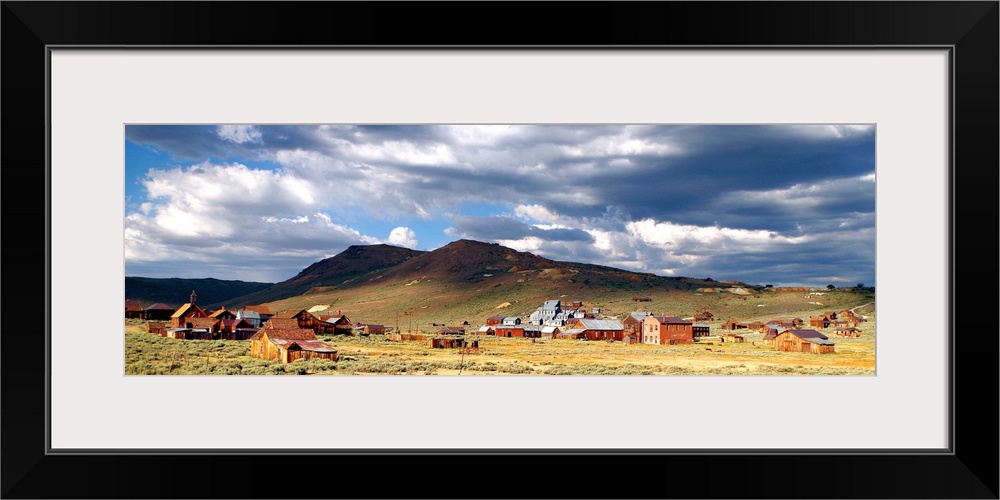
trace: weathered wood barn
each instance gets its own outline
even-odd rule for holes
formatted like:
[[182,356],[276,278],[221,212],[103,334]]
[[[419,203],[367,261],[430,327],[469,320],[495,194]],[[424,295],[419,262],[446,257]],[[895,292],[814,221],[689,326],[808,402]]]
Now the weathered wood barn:
[[860,330],[856,328],[852,327],[841,327],[834,330],[835,335],[843,337],[860,337]]
[[488,325],[484,325],[474,332],[475,335],[486,335],[490,336],[496,334],[494,328]]
[[226,340],[247,340],[260,329],[254,327],[247,321],[243,319],[220,319],[217,325],[219,334],[217,339]]
[[831,320],[824,316],[816,316],[810,318],[809,326],[813,327],[822,328],[827,328],[831,324]]
[[745,329],[748,328],[748,325],[734,320],[728,320],[724,323],[723,328],[729,330]]
[[166,323],[162,322],[151,321],[147,323],[147,333],[160,336],[162,337],[166,336]]
[[283,363],[291,363],[298,359],[328,359],[334,361],[338,359],[337,350],[325,343],[317,339],[313,330],[305,328],[275,328],[263,327],[251,337],[250,354],[255,357],[272,360],[277,360]]
[[143,308],[140,302],[136,300],[129,299],[125,299],[125,318],[133,318],[137,319],[142,317]]
[[387,329],[384,325],[374,324],[363,324],[359,326],[361,327],[360,332],[363,335],[381,335],[386,333]]
[[693,323],[675,317],[661,316],[649,316],[644,321],[641,342],[647,344],[673,344],[690,343],[694,341]]
[[828,340],[827,336],[815,330],[807,329],[805,330],[786,330],[780,333],[774,338],[773,343],[776,350],[786,352],[802,352],[819,354],[830,353],[834,353],[834,343]]
[[338,311],[336,315],[324,316],[319,317],[320,322],[316,323],[315,329],[316,333],[322,333],[342,335],[351,335],[353,332],[353,325],[349,319]]
[[745,337],[741,336],[734,333],[728,333],[720,336],[720,342],[738,342],[740,343],[745,342]]

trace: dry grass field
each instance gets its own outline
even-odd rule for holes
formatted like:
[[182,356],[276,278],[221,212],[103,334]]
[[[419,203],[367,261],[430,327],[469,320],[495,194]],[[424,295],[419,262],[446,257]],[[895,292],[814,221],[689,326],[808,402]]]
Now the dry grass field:
[[[126,374],[234,374],[267,375],[271,374],[436,375],[875,375],[875,313],[872,304],[856,309],[869,320],[860,324],[861,337],[853,338],[834,336],[832,327],[822,331],[836,344],[834,354],[820,354],[780,352],[762,344],[762,334],[741,329],[736,332],[747,339],[742,343],[723,343],[715,336],[689,345],[626,345],[621,342],[545,339],[500,338],[468,335],[467,340],[479,340],[479,353],[462,355],[457,349],[431,349],[428,341],[394,342],[379,334],[368,337],[319,336],[338,350],[340,361],[313,360],[284,364],[248,356],[248,341],[175,340],[146,334],[142,321],[128,320],[126,324]],[[754,305],[741,301],[732,307],[748,307],[740,321],[764,320],[788,314],[775,314],[774,309],[784,308],[778,303],[766,314]],[[808,315],[837,308],[825,304],[813,310],[799,308],[794,315],[808,320]],[[709,323],[713,335],[721,333],[721,320]]]

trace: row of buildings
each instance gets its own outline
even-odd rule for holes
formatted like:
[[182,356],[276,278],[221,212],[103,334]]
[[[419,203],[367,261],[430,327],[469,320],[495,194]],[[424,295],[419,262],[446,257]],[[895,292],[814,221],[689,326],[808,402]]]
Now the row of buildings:
[[545,302],[525,320],[511,316],[494,316],[486,319],[486,323],[474,332],[479,335],[494,335],[500,337],[546,338],[561,338],[587,340],[610,340],[628,343],[665,344],[690,343],[709,335],[709,326],[670,316],[659,316],[647,311],[632,312],[622,321],[615,318],[596,318],[601,309],[593,308],[588,313],[580,302],[574,302],[572,308],[564,312],[560,300],[550,300]]
[[[147,332],[165,337],[188,340],[250,340],[250,355],[260,358],[289,363],[299,359],[326,359],[335,361],[339,358],[336,349],[317,338],[316,333],[353,333],[355,328],[347,317],[338,311],[338,315],[316,316],[307,311],[300,311],[289,317],[277,317],[265,306],[248,306],[235,311],[223,307],[214,311],[201,308],[197,303],[197,295],[193,290],[188,301],[165,315],[163,307],[136,308],[135,301],[126,300],[126,318],[130,317],[150,320],[147,324]],[[361,325],[364,329],[370,325]]]

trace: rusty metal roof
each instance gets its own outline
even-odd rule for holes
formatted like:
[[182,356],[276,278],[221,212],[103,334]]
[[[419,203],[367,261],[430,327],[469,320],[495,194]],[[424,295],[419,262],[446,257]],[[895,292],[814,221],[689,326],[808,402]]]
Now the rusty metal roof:
[[809,329],[803,329],[801,330],[785,330],[788,332],[802,339],[810,340],[815,338],[825,340],[829,338],[827,336],[817,331]]
[[298,321],[293,318],[279,318],[271,317],[266,324],[265,322],[265,327],[269,329],[281,329],[298,328]]
[[280,340],[318,340],[312,329],[290,328],[278,328],[276,329],[262,329],[259,333],[263,334],[273,341]]
[[322,341],[316,340],[308,340],[296,339],[292,340],[288,339],[273,339],[273,344],[289,349],[295,344],[303,350],[318,352],[337,352],[337,350]]
[[263,305],[249,305],[244,307],[244,310],[257,312],[259,314],[271,315],[272,313],[268,307]]

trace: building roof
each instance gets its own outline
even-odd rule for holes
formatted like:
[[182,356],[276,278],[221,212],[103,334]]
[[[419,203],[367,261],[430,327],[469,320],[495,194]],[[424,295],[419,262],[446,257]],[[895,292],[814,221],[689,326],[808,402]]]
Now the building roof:
[[248,305],[243,308],[247,311],[252,311],[260,314],[269,315],[273,315],[268,306],[262,305]]
[[561,330],[558,326],[546,326],[541,329],[542,334],[543,333],[554,333]]
[[336,324],[346,320],[349,322],[346,317],[347,316],[340,315],[338,316],[321,316],[318,318],[322,321],[332,324]]
[[137,300],[129,299],[125,299],[125,308],[128,310],[142,310],[141,303]]
[[560,300],[547,300],[542,307],[545,309],[555,309],[560,307]]
[[190,317],[185,321],[191,323],[192,328],[199,329],[206,329],[211,328],[216,325],[219,321],[218,319],[212,318]]
[[173,310],[174,308],[165,304],[161,303],[155,303],[144,309],[148,311],[151,310]]
[[700,323],[695,323],[691,326],[694,327],[709,328],[709,325]]
[[558,334],[561,335],[575,335],[584,334],[587,330],[574,328],[574,329],[563,330]]
[[292,340],[288,339],[273,339],[275,345],[288,349],[292,349],[293,346],[297,346],[302,350],[317,352],[332,352],[336,354],[337,350],[322,341],[316,340],[310,340],[296,339]]
[[634,311],[630,313],[629,312],[629,316],[641,322],[642,321],[647,317],[652,315],[652,313],[645,311]]
[[171,318],[177,318],[182,317],[189,313],[205,315],[204,311],[199,307],[195,304],[189,303],[185,303],[176,310],[171,316]]
[[810,340],[815,338],[817,339],[825,340],[829,338],[825,335],[817,331],[809,329],[804,329],[800,330],[785,330],[788,332],[802,339]]
[[492,326],[484,326],[486,325],[479,327],[478,332],[486,332],[494,329],[493,328]]
[[488,317],[487,320],[494,320],[501,321],[506,318],[503,316],[490,316],[492,317]]
[[312,329],[292,328],[262,328],[250,338],[254,340],[260,340],[266,334],[269,339],[273,340],[318,340]]
[[261,319],[260,313],[256,311],[244,309],[236,313],[243,318],[252,319]]
[[227,314],[235,316],[234,312],[225,308],[225,306],[222,306],[222,308],[216,311],[209,315],[209,317],[213,318],[217,318],[225,314]]
[[649,316],[654,318],[662,324],[692,324],[691,322],[683,320],[683,319],[675,317],[663,316]]
[[504,316],[503,321],[513,321],[518,320],[519,322],[520,318],[518,317],[505,317]]
[[281,318],[271,317],[265,325],[266,328],[275,328],[279,329],[298,328],[298,321],[293,318]]
[[576,324],[586,330],[622,330],[624,327],[620,321],[616,319],[578,319]]

